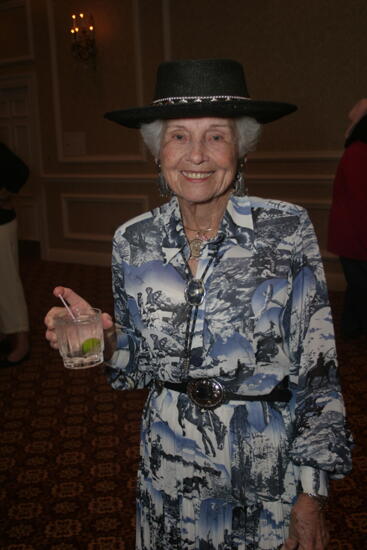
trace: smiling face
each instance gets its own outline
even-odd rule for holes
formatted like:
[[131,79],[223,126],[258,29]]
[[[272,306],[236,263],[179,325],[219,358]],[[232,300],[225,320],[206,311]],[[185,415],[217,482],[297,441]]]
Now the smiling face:
[[218,197],[225,197],[231,193],[231,185],[235,177],[238,160],[235,124],[232,119],[216,118],[208,117],[206,118],[178,119],[167,121],[160,149],[160,159],[162,172],[170,188],[180,201],[192,204],[207,203]]

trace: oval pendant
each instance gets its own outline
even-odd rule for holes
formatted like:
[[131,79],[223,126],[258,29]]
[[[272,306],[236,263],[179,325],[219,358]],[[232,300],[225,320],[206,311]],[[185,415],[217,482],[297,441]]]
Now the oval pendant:
[[201,248],[202,244],[202,240],[198,239],[200,238],[195,238],[189,242],[191,257],[198,258],[200,257]]
[[185,297],[188,303],[193,306],[199,306],[203,301],[205,294],[205,288],[202,279],[191,279],[187,284],[185,291]]

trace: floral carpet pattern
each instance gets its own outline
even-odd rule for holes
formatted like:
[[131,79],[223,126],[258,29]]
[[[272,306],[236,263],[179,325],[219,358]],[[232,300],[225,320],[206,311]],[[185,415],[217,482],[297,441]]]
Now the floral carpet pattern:
[[[31,357],[20,366],[0,370],[0,550],[133,550],[135,534],[135,478],[137,466],[141,409],[146,395],[144,391],[114,392],[107,383],[101,367],[73,372],[63,368],[60,356],[48,347],[44,338],[43,316],[52,305],[58,305],[52,295],[52,288],[60,283],[71,287],[95,305],[107,311],[112,311],[110,268],[41,261],[24,257],[20,265],[30,312],[32,335]],[[331,536],[329,550],[361,550],[367,547],[367,416],[365,412],[367,400],[367,337],[355,340],[342,341],[338,329],[343,293],[331,293],[331,303],[335,321],[342,382],[350,425],[356,441],[353,474],[341,481],[333,482],[328,514]]]

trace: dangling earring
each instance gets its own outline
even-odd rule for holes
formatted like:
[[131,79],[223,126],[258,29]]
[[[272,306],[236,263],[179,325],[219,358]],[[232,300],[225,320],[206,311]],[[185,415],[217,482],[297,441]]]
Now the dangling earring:
[[161,168],[160,161],[156,159],[156,163],[158,171],[158,184],[160,195],[161,197],[165,198],[169,198],[172,196],[172,192],[167,183],[161,171]]
[[246,162],[245,158],[244,161],[240,161],[236,175],[233,184],[234,186],[234,190],[233,195],[236,196],[246,196],[247,194],[247,188],[245,187],[245,183],[243,171],[244,167],[244,162]]

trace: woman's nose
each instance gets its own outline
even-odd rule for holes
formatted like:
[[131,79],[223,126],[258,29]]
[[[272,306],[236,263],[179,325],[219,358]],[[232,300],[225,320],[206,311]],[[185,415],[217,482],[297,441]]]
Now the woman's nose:
[[188,157],[190,161],[196,164],[200,164],[206,160],[207,158],[207,153],[206,149],[205,144],[202,140],[194,140],[190,143],[190,147],[188,153]]

